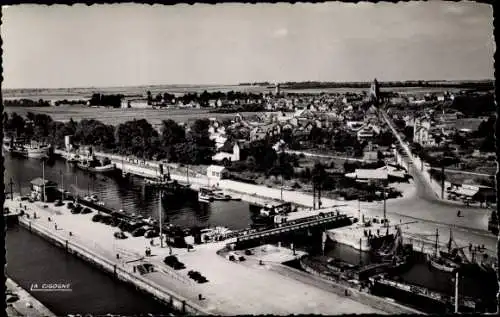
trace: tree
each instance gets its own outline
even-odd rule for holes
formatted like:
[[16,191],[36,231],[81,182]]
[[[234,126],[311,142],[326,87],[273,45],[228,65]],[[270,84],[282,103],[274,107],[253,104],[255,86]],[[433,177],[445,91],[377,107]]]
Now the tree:
[[181,143],[186,141],[186,136],[185,129],[179,125],[173,120],[169,119],[162,121],[162,144],[164,147],[168,147],[173,144]]

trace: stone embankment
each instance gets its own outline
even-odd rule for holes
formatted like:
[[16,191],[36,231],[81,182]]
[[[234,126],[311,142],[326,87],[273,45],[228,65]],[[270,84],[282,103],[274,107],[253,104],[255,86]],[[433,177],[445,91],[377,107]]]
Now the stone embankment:
[[[128,281],[137,287],[168,303],[180,310],[184,309],[189,314],[215,314],[222,315],[249,314],[326,314],[381,313],[379,310],[347,298],[340,297],[331,292],[261,268],[250,268],[238,263],[232,262],[217,255],[217,251],[224,247],[225,242],[209,243],[195,246],[192,250],[162,247],[157,241],[150,245],[150,240],[143,237],[130,237],[124,240],[115,239],[112,234],[118,229],[91,220],[94,213],[73,215],[65,206],[57,207],[50,204],[36,203],[26,203],[26,214],[20,218],[20,223],[61,247],[123,280]],[[163,264],[163,258],[171,253],[187,266],[182,270],[174,270]],[[199,284],[189,279],[186,273],[190,270],[196,270],[208,279],[207,283]],[[155,271],[141,274],[133,269],[137,265],[147,263],[153,265]],[[9,200],[5,203],[14,210],[22,202]],[[145,255],[145,247],[151,248],[152,256]],[[37,217],[33,218],[35,212]]]

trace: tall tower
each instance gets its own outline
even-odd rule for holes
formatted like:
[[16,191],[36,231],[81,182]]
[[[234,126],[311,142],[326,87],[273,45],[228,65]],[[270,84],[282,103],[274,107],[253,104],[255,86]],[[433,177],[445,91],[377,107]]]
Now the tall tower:
[[379,85],[377,79],[374,79],[371,85],[370,92],[370,98],[374,105],[377,107],[379,106],[379,100],[380,96]]
[[275,95],[278,96],[280,95],[280,87],[279,83],[275,83]]

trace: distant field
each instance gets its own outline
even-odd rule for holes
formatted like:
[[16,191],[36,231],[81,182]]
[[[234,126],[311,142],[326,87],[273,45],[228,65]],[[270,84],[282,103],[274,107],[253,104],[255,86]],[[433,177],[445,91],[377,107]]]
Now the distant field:
[[[204,91],[212,92],[219,91],[223,92],[234,91],[240,91],[258,93],[263,93],[274,92],[274,87],[244,85],[158,85],[154,86],[111,87],[100,87],[57,89],[10,89],[2,90],[3,98],[8,99],[16,99],[21,98],[37,100],[39,99],[50,100],[75,99],[87,99],[91,97],[93,93],[116,94],[122,94],[128,96],[146,96],[146,92],[149,91],[154,95],[167,92],[177,95],[181,95],[190,92],[202,93]],[[355,93],[368,92],[369,88],[356,88],[338,87],[336,88],[319,88],[299,89],[283,88],[280,90],[284,92],[295,93],[319,94],[322,93],[342,93],[351,92]],[[392,87],[388,88],[382,87],[381,91],[389,91],[398,92],[404,94],[410,93],[418,95],[428,93],[450,91],[456,91],[461,89],[449,88],[425,87]]]
[[[177,122],[186,122],[195,120],[201,118],[216,118],[220,119],[229,118],[234,118],[236,114],[219,114],[211,113],[206,109],[123,109],[101,108],[90,108],[80,105],[73,106],[45,107],[8,107],[3,109],[8,113],[15,112],[20,115],[25,115],[29,112],[46,114],[51,116],[54,121],[69,121],[71,118],[76,121],[84,119],[96,119],[106,124],[117,125],[135,119],[145,119],[149,122],[154,125],[160,124],[162,120],[171,119]],[[257,113],[240,113],[244,116],[249,116],[254,115]]]

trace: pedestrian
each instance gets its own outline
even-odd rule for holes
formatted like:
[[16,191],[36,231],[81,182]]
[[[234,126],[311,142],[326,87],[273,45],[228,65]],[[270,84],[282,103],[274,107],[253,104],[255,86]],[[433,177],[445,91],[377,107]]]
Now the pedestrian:
[[48,221],[51,222],[51,219],[52,218],[48,217]]
[[150,241],[150,245],[153,246],[154,244],[154,242],[152,238]]
[[37,219],[37,215],[35,211],[33,214],[34,219]]
[[71,231],[69,232],[69,236],[72,236],[73,235]]
[[55,223],[54,226],[55,230],[58,230],[57,225],[57,223]]

